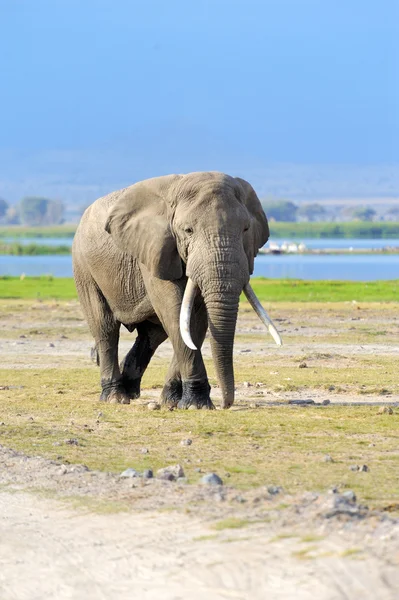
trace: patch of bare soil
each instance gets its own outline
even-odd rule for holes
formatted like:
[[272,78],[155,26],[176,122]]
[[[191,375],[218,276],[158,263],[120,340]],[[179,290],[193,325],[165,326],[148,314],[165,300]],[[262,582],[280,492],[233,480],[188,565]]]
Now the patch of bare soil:
[[[29,457],[0,447],[0,597],[5,599],[132,599],[224,599],[230,598],[260,600],[269,597],[282,600],[319,598],[323,600],[348,599],[396,599],[399,589],[399,521],[385,514],[373,512],[337,492],[325,495],[309,494],[296,498],[281,493],[272,495],[266,488],[241,493],[224,486],[196,486],[156,480],[127,480],[111,474],[91,471],[80,465],[63,465],[37,457]],[[79,501],[79,508],[71,508],[71,498]],[[111,510],[108,514],[99,514],[93,509]],[[59,501],[49,500],[47,496],[56,496]],[[36,495],[25,492],[34,488]],[[119,506],[125,512],[115,512]]]

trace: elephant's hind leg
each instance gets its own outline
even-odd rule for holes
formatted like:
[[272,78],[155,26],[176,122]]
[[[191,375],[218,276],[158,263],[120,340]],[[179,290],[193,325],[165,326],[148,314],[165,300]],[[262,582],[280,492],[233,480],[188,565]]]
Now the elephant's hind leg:
[[140,393],[141,379],[155,351],[160,344],[167,339],[167,335],[164,329],[160,324],[156,324],[149,321],[138,324],[137,329],[138,335],[134,345],[121,363],[122,381],[127,394],[132,399],[140,398]]
[[130,400],[124,388],[118,362],[118,350],[120,323],[113,314],[106,300],[94,281],[90,278],[80,277],[79,269],[75,264],[75,278],[80,302],[92,335],[95,341],[96,360],[100,367],[102,392],[99,400],[114,403],[129,404]]

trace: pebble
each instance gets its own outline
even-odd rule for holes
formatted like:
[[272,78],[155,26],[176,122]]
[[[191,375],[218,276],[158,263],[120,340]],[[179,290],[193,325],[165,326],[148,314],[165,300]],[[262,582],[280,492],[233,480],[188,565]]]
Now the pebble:
[[267,489],[268,493],[272,495],[276,495],[282,492],[283,491],[282,487],[278,486],[270,485],[266,487],[268,488]]
[[145,479],[149,479],[153,478],[153,471],[151,469],[147,469],[143,471],[142,476]]
[[302,369],[303,368],[307,368],[307,364],[306,362],[303,362],[299,363],[298,367]]
[[378,414],[393,414],[393,409],[391,407],[385,406],[384,407],[380,407],[378,411]]
[[148,448],[143,447],[143,448],[140,449],[140,452],[143,454],[149,454],[149,452]]
[[244,381],[243,384],[244,387],[247,388],[252,387],[252,384],[250,382],[246,381]]
[[313,405],[315,404],[314,400],[308,399],[293,399],[288,401],[288,404],[297,405]]
[[223,485],[223,482],[221,478],[215,473],[207,473],[201,478],[200,482],[204,484],[213,485]]
[[184,446],[188,446],[192,445],[192,440],[190,439],[183,439],[182,441],[181,439],[180,445]]
[[65,439],[64,442],[65,444],[78,446],[79,445],[79,441],[75,438],[71,438],[69,439]]
[[175,465],[171,465],[157,470],[157,478],[164,480],[175,481],[182,477],[186,477],[184,471],[181,465],[177,464]]
[[160,404],[156,402],[149,402],[147,406],[147,409],[151,411],[159,410],[160,408]]
[[324,405],[325,406],[330,404],[332,402],[328,399],[326,399],[322,401],[322,405]]
[[135,478],[140,476],[139,472],[132,468],[127,468],[127,469],[123,471],[120,475],[121,478]]
[[54,349],[55,345],[55,344],[50,342],[48,345],[49,347],[53,347]]
[[333,463],[334,461],[332,457],[328,454],[324,456],[324,462],[328,462]]
[[347,490],[341,494],[342,498],[343,498],[347,501],[352,502],[356,502],[356,494],[351,490]]
[[67,467],[65,465],[61,465],[59,470],[57,474],[64,475],[67,473]]

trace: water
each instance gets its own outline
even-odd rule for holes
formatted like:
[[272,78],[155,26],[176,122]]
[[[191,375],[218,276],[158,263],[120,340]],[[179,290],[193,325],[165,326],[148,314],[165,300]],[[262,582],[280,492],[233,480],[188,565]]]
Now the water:
[[[390,279],[399,279],[399,255],[388,254],[344,255],[316,255],[282,254],[280,255],[259,255],[255,262],[254,276],[260,276],[272,278],[290,278],[312,280],[323,280],[321,279],[368,281]],[[42,256],[4,256],[0,257],[0,275],[6,275],[19,276],[23,273],[28,276],[35,276],[49,274],[58,277],[72,277],[72,263],[71,256],[52,255]],[[309,248],[379,248],[389,246],[399,247],[399,240],[360,240],[356,239],[338,240],[312,240],[302,239],[303,243]],[[38,239],[37,243],[49,243],[57,245],[71,243],[71,239],[49,238]],[[31,241],[25,238],[24,242],[37,241],[33,237]],[[283,239],[276,242],[281,244]]]
[[71,247],[73,238],[56,238],[40,237],[24,238],[8,237],[0,238],[0,242],[8,243],[18,243],[22,245],[35,244],[39,245],[56,246],[67,246]]
[[[271,278],[290,278],[312,280],[328,279],[333,280],[347,280],[368,281],[390,279],[399,279],[399,255],[329,255],[323,256],[301,255],[259,255],[255,262],[254,276],[261,276]],[[22,274],[33,276],[48,274],[58,277],[72,277],[72,256],[48,255],[46,256],[0,256],[0,275],[20,276]]]

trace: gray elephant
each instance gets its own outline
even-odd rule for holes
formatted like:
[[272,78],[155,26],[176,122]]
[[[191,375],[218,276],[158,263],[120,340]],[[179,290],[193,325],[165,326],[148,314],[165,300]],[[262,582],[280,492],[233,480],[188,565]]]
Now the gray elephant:
[[[278,333],[250,287],[249,282],[257,252],[268,240],[269,230],[267,220],[255,191],[246,181],[217,172],[199,172],[182,175],[163,176],[143,181],[98,199],[85,212],[78,227],[72,247],[74,275],[81,306],[96,344],[101,374],[102,400],[127,404],[140,395],[141,378],[157,347],[169,337],[173,346],[174,354],[162,393],[162,402],[179,408],[198,407],[213,408],[207,375],[200,349],[209,326],[212,354],[222,393],[222,408],[229,408],[234,402],[233,346],[240,294],[244,293],[277,342],[281,343]],[[122,323],[130,332],[137,331],[136,341],[120,365],[118,361],[119,330]]]

